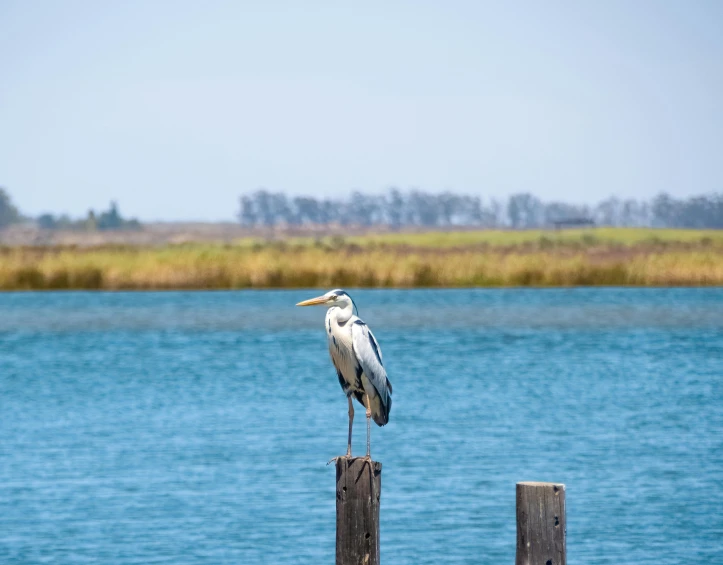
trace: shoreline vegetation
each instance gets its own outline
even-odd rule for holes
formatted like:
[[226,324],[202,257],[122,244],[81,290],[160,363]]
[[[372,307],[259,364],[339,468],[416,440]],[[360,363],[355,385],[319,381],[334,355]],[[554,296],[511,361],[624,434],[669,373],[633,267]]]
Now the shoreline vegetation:
[[243,238],[230,243],[192,243],[139,246],[118,244],[89,247],[69,246],[0,247],[0,290],[60,290],[69,289],[126,290],[152,290],[332,287],[451,287],[682,286],[723,286],[723,230],[691,230],[632,228],[589,228],[564,230],[499,230],[411,233],[384,233],[353,236],[291,237],[273,239]]

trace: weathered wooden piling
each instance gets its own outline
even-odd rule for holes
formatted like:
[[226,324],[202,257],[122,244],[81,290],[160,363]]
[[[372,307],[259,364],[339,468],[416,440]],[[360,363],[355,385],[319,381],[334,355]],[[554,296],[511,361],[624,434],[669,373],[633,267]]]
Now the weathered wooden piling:
[[377,462],[370,463],[363,458],[350,459],[338,458],[336,464],[336,565],[380,565],[380,547],[379,514],[381,487],[381,463]]
[[557,483],[527,482],[519,482],[516,487],[517,542],[516,549],[516,565],[566,565],[566,528],[565,485]]

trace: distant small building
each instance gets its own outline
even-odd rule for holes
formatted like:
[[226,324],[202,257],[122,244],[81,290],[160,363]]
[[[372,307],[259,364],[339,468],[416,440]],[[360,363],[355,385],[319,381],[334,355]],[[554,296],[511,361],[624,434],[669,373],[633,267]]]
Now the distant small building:
[[560,229],[568,227],[595,226],[595,222],[590,218],[567,218],[569,219],[564,219],[553,221],[553,225],[555,226],[555,229]]

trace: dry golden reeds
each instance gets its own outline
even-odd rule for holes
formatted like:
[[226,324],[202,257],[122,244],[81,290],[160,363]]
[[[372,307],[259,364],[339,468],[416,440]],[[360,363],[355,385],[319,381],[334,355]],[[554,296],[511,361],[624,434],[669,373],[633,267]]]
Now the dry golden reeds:
[[723,246],[718,241],[681,239],[640,240],[628,245],[595,237],[558,239],[544,235],[535,240],[495,243],[475,242],[467,235],[455,245],[435,245],[428,234],[419,234],[419,242],[412,236],[400,241],[356,240],[352,243],[337,240],[333,242],[256,243],[242,242],[237,245],[190,244],[161,247],[33,248],[7,248],[0,250],[0,290],[39,289],[105,289],[109,290],[270,288],[291,287],[469,287],[628,285],[656,286],[723,285]]

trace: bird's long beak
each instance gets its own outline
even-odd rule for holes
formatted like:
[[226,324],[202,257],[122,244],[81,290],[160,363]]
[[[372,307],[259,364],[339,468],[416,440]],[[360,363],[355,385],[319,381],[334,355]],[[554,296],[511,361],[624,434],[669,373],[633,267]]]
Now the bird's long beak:
[[324,304],[328,301],[328,298],[324,296],[314,298],[310,299],[297,303],[296,306],[308,306]]

